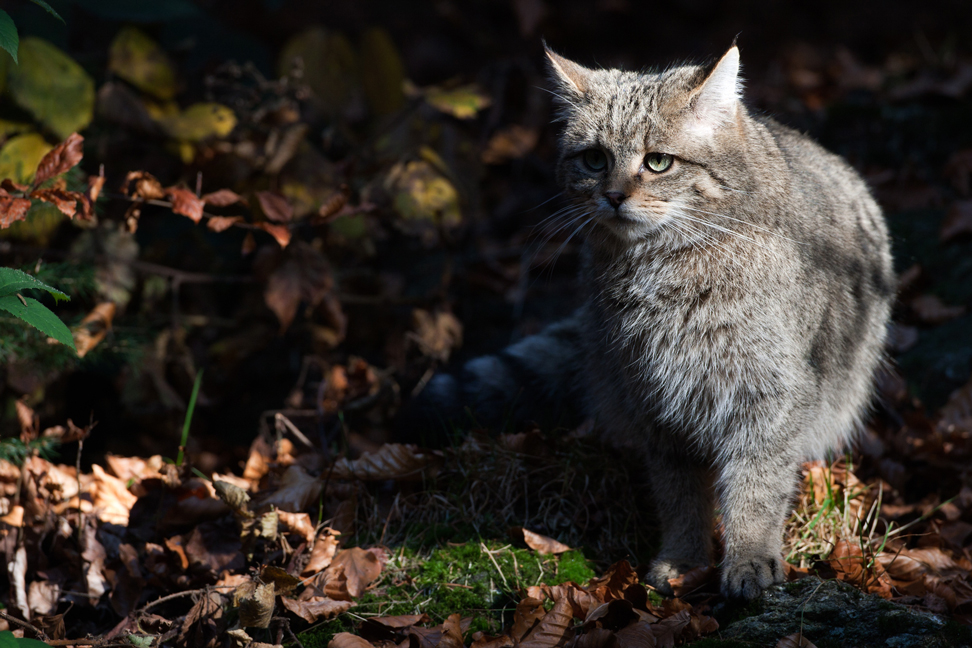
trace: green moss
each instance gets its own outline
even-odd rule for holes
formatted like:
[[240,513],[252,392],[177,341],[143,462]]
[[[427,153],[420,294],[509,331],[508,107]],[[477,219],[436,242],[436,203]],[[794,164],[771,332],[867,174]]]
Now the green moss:
[[590,561],[586,559],[582,553],[578,551],[569,551],[561,555],[557,568],[557,576],[558,582],[564,582],[571,581],[580,584],[584,584],[594,577],[595,573],[591,567]]
[[338,632],[354,632],[357,619],[375,616],[386,616],[423,613],[429,615],[433,624],[442,623],[450,614],[461,613],[474,619],[469,631],[497,634],[510,622],[521,590],[542,583],[553,585],[568,581],[584,583],[595,574],[580,551],[567,552],[560,558],[539,555],[530,550],[516,548],[493,541],[478,541],[440,547],[428,551],[400,548],[390,560],[377,584],[364,595],[350,612],[302,634],[301,641],[305,646],[324,646]]

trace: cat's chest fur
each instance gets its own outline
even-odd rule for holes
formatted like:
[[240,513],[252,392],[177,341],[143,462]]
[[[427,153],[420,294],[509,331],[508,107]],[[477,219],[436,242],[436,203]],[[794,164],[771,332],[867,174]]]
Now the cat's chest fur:
[[719,441],[734,416],[760,417],[760,404],[798,386],[799,376],[792,375],[803,351],[796,333],[782,314],[787,309],[788,267],[758,269],[759,262],[742,267],[714,250],[689,247],[673,252],[642,250],[619,256],[590,253],[586,272],[591,290],[586,310],[587,348],[593,397],[591,405],[601,419],[621,413],[627,422],[650,427],[662,425],[706,449]]

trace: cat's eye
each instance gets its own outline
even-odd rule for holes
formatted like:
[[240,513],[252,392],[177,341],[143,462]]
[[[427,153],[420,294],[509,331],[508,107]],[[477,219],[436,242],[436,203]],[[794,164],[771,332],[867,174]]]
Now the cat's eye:
[[583,160],[585,165],[590,169],[596,171],[602,170],[606,167],[607,159],[603,151],[596,149],[589,149],[583,152]]
[[671,155],[662,153],[650,153],[645,157],[644,166],[651,171],[655,173],[661,173],[666,171],[672,166],[673,158]]

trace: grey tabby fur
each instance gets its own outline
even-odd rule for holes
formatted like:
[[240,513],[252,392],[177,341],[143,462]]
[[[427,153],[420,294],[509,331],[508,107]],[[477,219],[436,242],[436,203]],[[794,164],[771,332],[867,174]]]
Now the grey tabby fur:
[[[442,374],[431,382],[427,396],[437,403],[466,403],[487,419],[513,401],[532,402],[535,396],[578,396],[614,442],[642,450],[662,527],[662,547],[649,572],[650,583],[669,591],[668,579],[711,562],[714,499],[718,497],[724,526],[723,593],[733,597],[756,598],[766,586],[782,581],[781,536],[801,462],[847,444],[858,429],[871,401],[873,376],[881,361],[895,282],[885,222],[865,183],[846,162],[804,136],[769,119],[750,115],[740,100],[739,53],[734,45],[714,67],[681,66],[654,73],[587,69],[547,50],[564,128],[560,143],[558,178],[574,207],[566,212],[572,224],[585,230],[584,265],[581,280],[587,302],[574,316],[501,352],[469,362],[458,380]],[[653,152],[672,155],[671,167],[657,174],[646,167]],[[652,157],[658,168],[666,158]]]

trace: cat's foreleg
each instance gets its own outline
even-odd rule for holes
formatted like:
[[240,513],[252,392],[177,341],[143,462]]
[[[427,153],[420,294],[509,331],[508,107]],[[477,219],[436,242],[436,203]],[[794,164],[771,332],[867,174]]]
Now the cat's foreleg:
[[673,593],[667,579],[678,577],[693,568],[710,565],[713,522],[713,502],[711,469],[681,450],[657,447],[651,449],[648,456],[648,468],[655,506],[662,532],[662,546],[646,578],[656,589],[666,594]]
[[755,600],[767,586],[784,581],[785,574],[781,557],[782,533],[794,490],[798,464],[793,450],[759,440],[757,435],[739,435],[751,437],[751,443],[743,444],[722,456],[717,464],[718,475],[717,484],[723,515],[725,547],[725,557],[722,567],[722,590],[726,596]]

